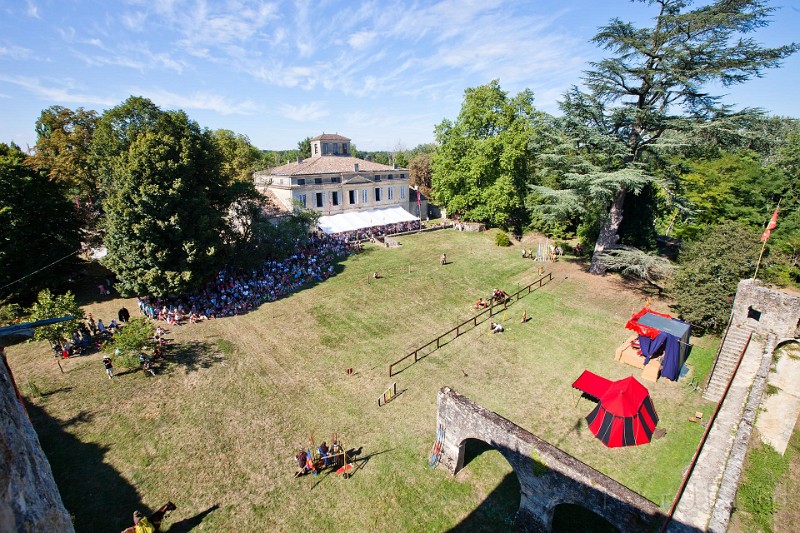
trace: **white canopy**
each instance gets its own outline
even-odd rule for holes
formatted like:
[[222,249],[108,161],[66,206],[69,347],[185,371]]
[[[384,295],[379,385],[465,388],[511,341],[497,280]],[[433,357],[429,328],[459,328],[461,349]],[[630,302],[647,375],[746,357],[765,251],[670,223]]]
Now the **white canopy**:
[[418,218],[412,215],[400,206],[395,206],[386,208],[357,211],[320,217],[317,225],[321,230],[327,234],[332,234],[379,226],[401,222],[407,222],[419,220]]

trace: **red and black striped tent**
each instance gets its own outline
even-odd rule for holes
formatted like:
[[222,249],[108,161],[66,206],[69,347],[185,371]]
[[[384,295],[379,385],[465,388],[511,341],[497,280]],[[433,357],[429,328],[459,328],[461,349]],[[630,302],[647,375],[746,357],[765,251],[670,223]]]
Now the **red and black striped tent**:
[[611,383],[605,393],[600,396],[597,406],[586,418],[589,428],[596,437],[609,447],[629,446],[649,443],[658,421],[658,416],[655,410],[647,389],[633,377],[630,377]]

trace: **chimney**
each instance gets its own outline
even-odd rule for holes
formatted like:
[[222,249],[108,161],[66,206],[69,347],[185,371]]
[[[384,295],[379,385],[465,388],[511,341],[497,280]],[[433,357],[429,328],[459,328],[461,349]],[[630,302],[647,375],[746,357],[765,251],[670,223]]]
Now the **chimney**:
[[393,169],[397,169],[398,167],[397,168],[397,163],[393,163]]
[[358,163],[354,163],[354,172],[357,173],[359,172],[359,165]]
[[302,161],[302,158],[299,154],[297,157],[297,162],[299,165]]

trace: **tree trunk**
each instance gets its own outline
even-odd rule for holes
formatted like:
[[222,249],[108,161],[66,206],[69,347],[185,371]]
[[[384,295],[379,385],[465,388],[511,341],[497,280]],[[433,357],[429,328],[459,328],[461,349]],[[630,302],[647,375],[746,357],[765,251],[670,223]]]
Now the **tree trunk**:
[[627,187],[623,185],[616,194],[608,215],[602,226],[598,237],[596,243],[590,267],[589,272],[593,274],[605,274],[605,268],[599,260],[603,252],[608,248],[612,248],[618,243],[619,239],[617,232],[623,218],[623,207],[627,191]]

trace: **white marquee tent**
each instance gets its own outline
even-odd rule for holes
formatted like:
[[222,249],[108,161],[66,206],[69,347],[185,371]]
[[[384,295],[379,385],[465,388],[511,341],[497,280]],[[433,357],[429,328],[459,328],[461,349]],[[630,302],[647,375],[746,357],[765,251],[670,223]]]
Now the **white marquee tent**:
[[332,234],[357,230],[371,227],[403,222],[408,222],[420,220],[399,206],[395,206],[387,208],[358,211],[320,217],[317,225],[321,230],[327,234]]

